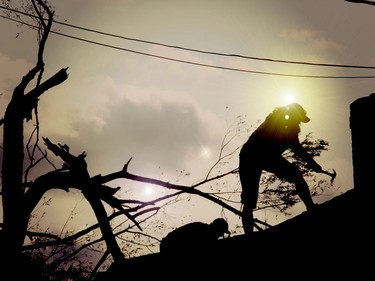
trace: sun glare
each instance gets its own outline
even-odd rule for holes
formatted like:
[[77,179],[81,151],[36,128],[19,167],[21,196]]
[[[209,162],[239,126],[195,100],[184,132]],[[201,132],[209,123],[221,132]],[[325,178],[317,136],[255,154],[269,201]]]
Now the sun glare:
[[203,147],[201,150],[201,157],[205,158],[209,158],[211,154],[211,152],[207,147]]
[[290,103],[295,102],[295,95],[294,91],[290,90],[288,90],[283,93],[283,103],[286,105]]
[[153,190],[152,186],[146,185],[143,189],[143,191],[144,195],[148,196],[152,196],[154,193],[154,188]]

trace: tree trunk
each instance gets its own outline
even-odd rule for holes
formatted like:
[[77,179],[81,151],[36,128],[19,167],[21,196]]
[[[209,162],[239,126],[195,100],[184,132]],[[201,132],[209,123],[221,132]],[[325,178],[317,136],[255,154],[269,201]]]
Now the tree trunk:
[[24,97],[21,93],[17,93],[20,89],[16,88],[12,100],[9,104],[4,117],[3,136],[3,160],[2,171],[3,227],[3,246],[2,253],[6,260],[13,260],[21,251],[27,227],[28,217],[25,213],[24,208],[24,193],[22,183],[24,156],[23,131],[23,121],[24,117],[19,109],[22,108],[22,101]]

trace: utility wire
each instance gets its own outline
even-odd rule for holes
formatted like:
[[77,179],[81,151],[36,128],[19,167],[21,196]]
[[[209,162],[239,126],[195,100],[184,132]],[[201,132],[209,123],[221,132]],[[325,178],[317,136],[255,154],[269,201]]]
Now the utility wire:
[[[274,59],[249,56],[234,54],[230,54],[208,51],[201,50],[173,45],[166,44],[157,42],[139,39],[127,37],[110,33],[105,32],[66,23],[61,21],[53,20],[53,22],[66,26],[73,28],[78,29],[85,31],[99,34],[116,38],[143,43],[155,45],[183,50],[201,53],[221,56],[236,57],[245,59],[258,60],[272,62],[294,64],[299,64],[317,66],[333,67],[352,68],[375,69],[375,66],[352,65],[342,64],[331,64],[317,63],[298,61],[294,61]],[[8,8],[0,5],[0,9],[1,8],[17,13],[20,13],[27,16],[32,17],[37,17],[34,15],[30,14],[20,11],[13,9]]]
[[[61,21],[53,20],[55,23],[81,30],[94,33],[125,40],[132,41],[171,48],[206,54],[221,56],[234,57],[245,59],[257,60],[264,61],[280,63],[297,64],[316,66],[332,67],[351,68],[371,69],[375,69],[375,66],[352,65],[342,64],[331,64],[317,63],[298,61],[294,61],[275,59],[265,58],[235,54],[219,53],[220,52],[207,51],[190,48],[167,44],[151,41],[133,38],[123,36],[105,32],[66,23]],[[27,16],[32,17],[37,17],[33,15],[13,9],[8,8],[0,5],[0,8],[8,10],[16,13],[20,13]]]
[[206,64],[195,62],[178,59],[147,53],[133,50],[115,46],[102,43],[81,38],[65,34],[58,32],[50,31],[53,33],[63,36],[82,41],[89,43],[106,47],[120,50],[134,53],[147,56],[178,62],[188,64],[206,67],[219,69],[235,71],[240,72],[244,72],[258,74],[263,74],[279,76],[299,77],[306,78],[338,78],[336,79],[342,78],[346,79],[353,78],[375,78],[375,75],[371,76],[336,76],[304,75],[288,74],[269,72],[258,71],[243,69],[233,68],[221,66]]
[[333,67],[350,68],[373,69],[375,69],[375,66],[352,65],[338,64],[331,64],[317,63],[298,61],[294,61],[275,59],[265,58],[235,54],[220,53],[218,52],[200,50],[196,49],[161,43],[133,38],[118,35],[109,33],[87,28],[77,26],[58,21],[53,21],[56,23],[70,27],[86,31],[108,36],[122,39],[126,40],[155,45],[183,50],[194,52],[207,54],[221,56],[231,57],[235,57],[245,59],[257,60],[264,61],[280,63],[295,64],[307,65],[316,66]]
[[375,7],[375,2],[371,1],[361,0],[346,0],[344,1],[350,2],[363,4],[374,5]]
[[[259,71],[226,67],[200,63],[167,57],[138,51],[107,44],[78,37],[51,30],[50,32],[62,36],[88,43],[110,48],[147,56],[173,61],[188,64],[212,68],[258,74],[293,77],[312,78],[333,78],[337,79],[344,78],[342,79],[361,78],[375,78],[375,75],[365,76],[338,76],[316,75],[301,75]],[[375,69],[375,67],[369,66],[348,65],[328,64],[323,64],[304,62],[277,60],[262,58],[245,56],[233,54],[226,54],[199,50],[176,46],[173,46],[155,42],[131,38],[121,36],[107,33],[91,29],[80,27],[57,21],[53,21],[56,23],[79,29],[104,35],[129,40],[172,48],[215,55],[237,57],[247,59],[260,60],[272,62],[296,64],[303,64],[317,66],[333,67],[352,68],[356,68]],[[36,29],[39,27],[12,18],[0,15],[0,17],[20,23]],[[32,17],[36,16],[2,6],[0,8],[19,13]]]

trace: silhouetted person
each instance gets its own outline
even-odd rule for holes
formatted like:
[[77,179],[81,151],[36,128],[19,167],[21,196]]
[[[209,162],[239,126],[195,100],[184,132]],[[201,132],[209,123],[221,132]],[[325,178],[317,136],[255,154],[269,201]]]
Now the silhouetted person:
[[160,244],[160,253],[170,258],[189,258],[194,256],[198,259],[201,259],[208,254],[212,253],[214,250],[215,244],[219,238],[224,236],[226,234],[230,234],[228,228],[228,224],[223,218],[216,218],[212,223],[195,222],[189,223],[175,229],[166,235],[162,240]]
[[264,122],[251,134],[248,140],[243,146],[240,152],[239,159],[239,174],[242,188],[241,201],[243,205],[242,216],[242,221],[245,234],[251,234],[253,231],[253,210],[257,205],[260,178],[263,171],[267,171],[294,184],[297,192],[300,198],[305,205],[308,211],[314,208],[314,204],[307,184],[298,168],[281,155],[290,148],[293,152],[307,163],[308,167],[317,172],[321,172],[322,168],[303,147],[299,140],[300,126],[301,122],[306,123],[311,120],[307,117],[306,112],[302,106],[296,103],[288,104],[290,105],[275,108],[266,118]]

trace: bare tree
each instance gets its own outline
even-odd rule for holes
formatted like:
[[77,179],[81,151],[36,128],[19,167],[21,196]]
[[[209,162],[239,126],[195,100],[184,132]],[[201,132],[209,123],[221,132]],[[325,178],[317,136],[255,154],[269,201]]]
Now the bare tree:
[[[4,118],[2,119],[3,127],[3,154],[2,177],[2,185],[3,207],[4,215],[2,232],[3,238],[3,249],[2,254],[10,261],[20,253],[28,223],[30,213],[29,211],[32,207],[27,199],[27,193],[23,184],[24,152],[24,120],[29,121],[32,119],[32,111],[37,110],[38,100],[40,96],[50,89],[65,81],[68,77],[67,68],[63,68],[53,76],[45,81],[42,81],[44,69],[43,53],[48,36],[52,25],[53,13],[45,2],[41,1],[31,1],[29,8],[35,11],[35,18],[39,25],[39,48],[36,65],[24,76],[19,84],[14,90],[11,100],[7,107]],[[36,84],[30,91],[26,92],[26,89],[35,78],[37,79]]]
[[[31,183],[24,182],[24,152],[25,148],[24,141],[24,120],[31,121],[34,110],[37,119],[37,110],[38,100],[43,93],[68,79],[67,68],[62,69],[49,79],[43,81],[44,66],[43,55],[46,42],[52,26],[54,13],[47,1],[38,0],[22,1],[23,14],[27,14],[36,21],[37,25],[32,27],[38,29],[39,41],[37,61],[34,67],[25,75],[20,83],[15,89],[6,110],[5,115],[1,122],[3,126],[3,146],[2,185],[3,207],[2,243],[4,260],[14,263],[21,251],[25,237],[31,213],[46,191],[53,188],[61,188],[66,190],[73,186],[81,189],[86,198],[90,203],[99,221],[99,225],[110,252],[115,260],[120,260],[124,257],[116,242],[111,230],[105,209],[99,197],[110,200],[108,193],[103,191],[105,187],[97,191],[97,180],[91,180],[86,168],[85,153],[75,157],[69,153],[67,146],[56,146],[46,138],[45,141],[48,148],[65,162],[65,166],[60,169],[39,177]],[[29,155],[33,163],[35,151],[39,146],[38,120],[37,122],[34,149]],[[33,79],[37,79],[36,84],[30,91],[26,91]],[[6,4],[8,8],[7,12],[18,12]],[[116,206],[121,209],[125,215],[129,215],[120,205]],[[41,150],[42,158],[46,158],[47,154]]]

